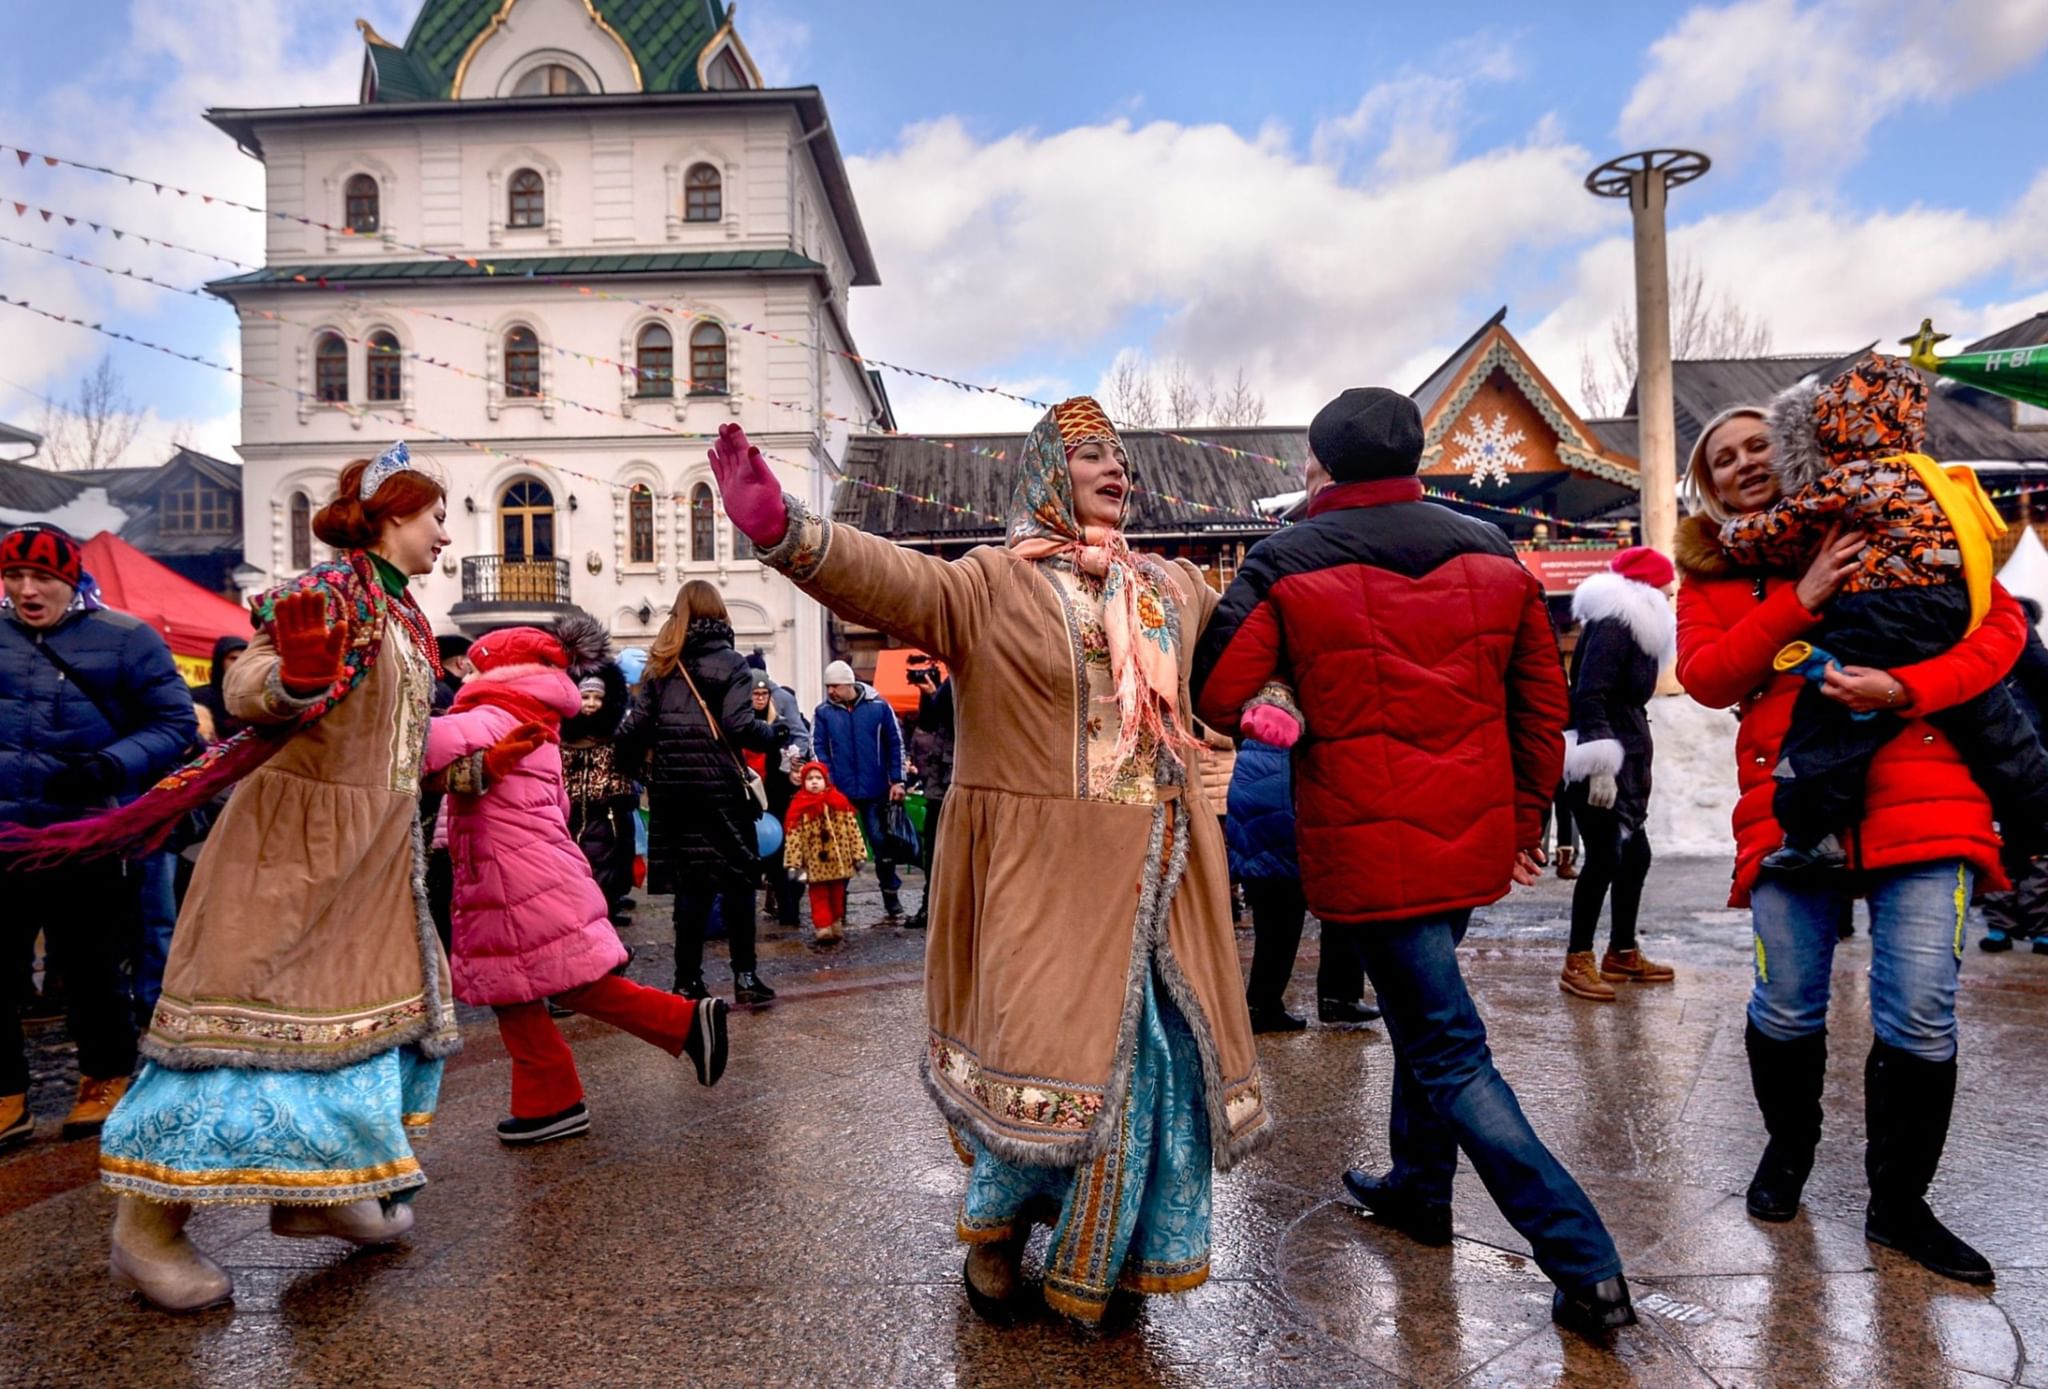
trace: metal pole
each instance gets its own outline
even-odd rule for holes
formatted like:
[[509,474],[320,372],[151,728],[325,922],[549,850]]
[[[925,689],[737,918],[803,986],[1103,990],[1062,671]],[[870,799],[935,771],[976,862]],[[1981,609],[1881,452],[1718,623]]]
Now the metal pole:
[[1652,168],[1630,172],[1630,202],[1633,215],[1637,326],[1637,404],[1641,490],[1642,542],[1668,556],[1672,555],[1677,517],[1675,413],[1673,397],[1666,222],[1668,187],[1664,170]]

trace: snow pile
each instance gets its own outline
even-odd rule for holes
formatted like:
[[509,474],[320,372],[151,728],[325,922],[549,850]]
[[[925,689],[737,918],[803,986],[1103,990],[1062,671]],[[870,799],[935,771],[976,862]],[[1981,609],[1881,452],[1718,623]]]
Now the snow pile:
[[35,522],[54,523],[82,541],[102,532],[119,533],[128,518],[127,513],[110,501],[105,488],[96,486],[83,489],[76,497],[54,510],[35,512],[0,508],[0,526],[12,527]]
[[1730,710],[1706,708],[1685,695],[1653,698],[1648,709],[1655,746],[1652,791],[1646,829],[1654,852],[1659,855],[1715,857],[1733,864],[1735,848],[1731,820],[1738,793],[1735,753],[1736,718]]

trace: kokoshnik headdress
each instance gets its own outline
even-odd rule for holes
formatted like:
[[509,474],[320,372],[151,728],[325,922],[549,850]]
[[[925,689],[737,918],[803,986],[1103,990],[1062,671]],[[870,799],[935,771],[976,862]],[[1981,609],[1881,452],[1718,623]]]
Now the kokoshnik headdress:
[[360,486],[358,501],[368,503],[382,484],[395,474],[412,470],[408,446],[401,440],[394,443],[375,458],[364,472]]

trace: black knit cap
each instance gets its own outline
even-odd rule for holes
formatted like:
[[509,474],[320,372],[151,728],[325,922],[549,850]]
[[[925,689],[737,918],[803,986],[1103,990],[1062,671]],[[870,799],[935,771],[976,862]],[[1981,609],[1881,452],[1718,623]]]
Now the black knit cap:
[[1417,470],[1425,441],[1420,412],[1411,398],[1384,387],[1365,387],[1348,389],[1317,412],[1308,428],[1310,449],[1335,482],[1349,482],[1413,475]]
[[459,634],[445,634],[436,636],[437,654],[443,662],[458,656],[466,655],[472,644],[471,639]]

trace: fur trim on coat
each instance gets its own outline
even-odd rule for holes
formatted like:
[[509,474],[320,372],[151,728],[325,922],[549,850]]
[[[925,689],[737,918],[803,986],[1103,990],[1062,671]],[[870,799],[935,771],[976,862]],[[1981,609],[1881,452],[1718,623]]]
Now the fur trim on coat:
[[1810,375],[1779,393],[1770,404],[1766,418],[1775,449],[1772,466],[1785,496],[1792,496],[1816,481],[1834,465],[1821,446],[1815,419],[1815,406],[1822,386],[1818,378]]
[[1618,739],[1608,738],[1580,744],[1575,730],[1568,730],[1564,735],[1567,747],[1563,781],[1569,784],[1585,781],[1596,775],[1618,776],[1626,761],[1625,747]]
[[1605,619],[1617,619],[1625,625],[1640,648],[1658,660],[1660,667],[1675,660],[1675,616],[1670,601],[1658,590],[1613,572],[1592,575],[1580,584],[1572,598],[1573,617],[1582,624]]

